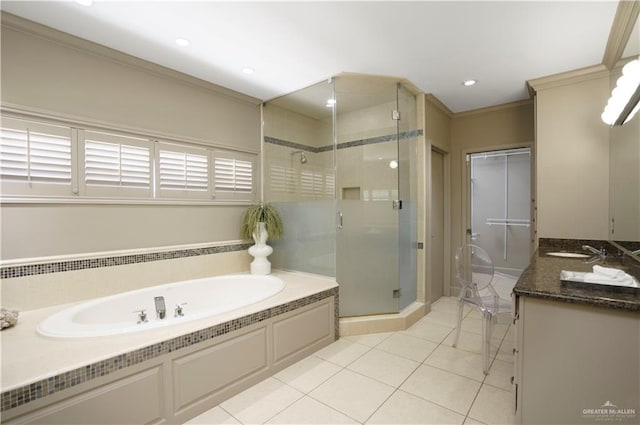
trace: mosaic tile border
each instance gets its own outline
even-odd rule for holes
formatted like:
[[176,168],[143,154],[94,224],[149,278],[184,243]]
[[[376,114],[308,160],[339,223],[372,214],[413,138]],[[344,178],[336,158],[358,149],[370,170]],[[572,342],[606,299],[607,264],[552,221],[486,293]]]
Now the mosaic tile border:
[[243,243],[241,244],[223,245],[179,250],[127,255],[64,261],[16,266],[5,266],[0,268],[0,279],[14,278],[61,272],[123,265],[189,257],[247,250],[253,243]]
[[240,329],[334,296],[335,339],[338,339],[339,317],[339,311],[338,286],[318,293],[222,323],[197,331],[193,332],[94,363],[11,390],[2,393],[1,398],[0,412],[15,408],[75,386],[143,362]]
[[[327,145],[319,147],[315,147],[291,141],[265,136],[263,142],[272,144],[313,153],[318,153],[331,151],[333,149],[333,145]],[[397,135],[395,134],[385,135],[339,143],[337,145],[337,149],[342,149],[367,145],[392,141],[396,139]],[[424,133],[422,129],[418,129],[399,133],[399,139],[403,140],[420,136]]]

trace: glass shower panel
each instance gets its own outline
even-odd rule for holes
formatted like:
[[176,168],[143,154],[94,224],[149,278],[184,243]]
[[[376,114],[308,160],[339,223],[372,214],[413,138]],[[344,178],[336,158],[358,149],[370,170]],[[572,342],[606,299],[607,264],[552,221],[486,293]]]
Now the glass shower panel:
[[284,236],[278,241],[269,241],[275,250],[269,258],[274,268],[294,270],[335,277],[335,195],[333,109],[327,106],[328,100],[334,98],[333,81],[319,83],[268,102],[263,105],[263,129],[264,133],[263,154],[264,159],[263,166],[264,200],[273,204],[281,214],[285,228]]
[[398,186],[398,127],[392,111],[397,111],[397,87],[395,81],[366,77],[341,76],[336,78],[336,184],[338,229],[336,233],[336,278],[340,286],[340,316],[354,316],[398,312],[397,290],[399,286],[398,272],[399,260],[399,210],[393,209],[393,201],[399,199]]
[[402,208],[398,211],[399,217],[399,261],[398,265],[400,296],[398,310],[402,310],[417,299],[417,212],[416,160],[417,156],[417,122],[416,101],[415,97],[405,86],[398,84],[397,88],[398,110],[400,114],[400,120],[396,121],[398,134],[398,177],[399,197],[402,201]]

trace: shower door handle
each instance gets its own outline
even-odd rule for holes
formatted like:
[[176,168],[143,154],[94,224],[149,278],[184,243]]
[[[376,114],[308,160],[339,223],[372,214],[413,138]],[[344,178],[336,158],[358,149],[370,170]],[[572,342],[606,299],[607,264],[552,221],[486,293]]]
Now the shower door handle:
[[343,227],[343,213],[340,211],[338,211],[338,229],[342,229]]

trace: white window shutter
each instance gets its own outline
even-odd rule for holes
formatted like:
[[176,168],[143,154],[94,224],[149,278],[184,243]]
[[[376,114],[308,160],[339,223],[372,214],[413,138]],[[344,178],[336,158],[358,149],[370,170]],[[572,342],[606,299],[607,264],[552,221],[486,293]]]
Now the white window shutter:
[[254,170],[255,156],[235,152],[219,150],[215,152],[214,167],[214,183],[216,199],[231,199],[253,201],[255,191],[254,184]]
[[85,181],[87,185],[107,186],[136,187],[149,188],[151,182],[150,175],[150,153],[148,148],[86,140],[85,145]]
[[113,134],[85,131],[82,167],[83,194],[88,196],[121,197],[134,197],[147,198],[152,196],[152,162],[153,142],[143,139]]
[[188,199],[204,199],[211,198],[209,180],[209,154],[207,150],[192,147],[161,143],[158,148],[157,161],[158,188],[161,197]]
[[72,194],[74,150],[73,131],[70,127],[60,126],[44,123],[3,117],[0,132],[0,180],[2,184],[2,191],[4,195],[50,195],[55,196]]

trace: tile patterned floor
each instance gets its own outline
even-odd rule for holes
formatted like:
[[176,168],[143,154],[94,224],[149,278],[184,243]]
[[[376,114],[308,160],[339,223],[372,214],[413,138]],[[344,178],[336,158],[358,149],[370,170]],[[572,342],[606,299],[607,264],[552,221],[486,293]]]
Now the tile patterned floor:
[[459,345],[456,349],[451,346],[455,332],[457,304],[455,298],[445,296],[433,304],[431,312],[406,331],[345,337],[191,420],[186,424],[510,424],[514,422],[510,378],[513,374],[513,330],[507,317],[504,324],[495,325],[492,339],[492,363],[489,376],[482,373],[481,338],[481,317],[473,310],[466,311]]

